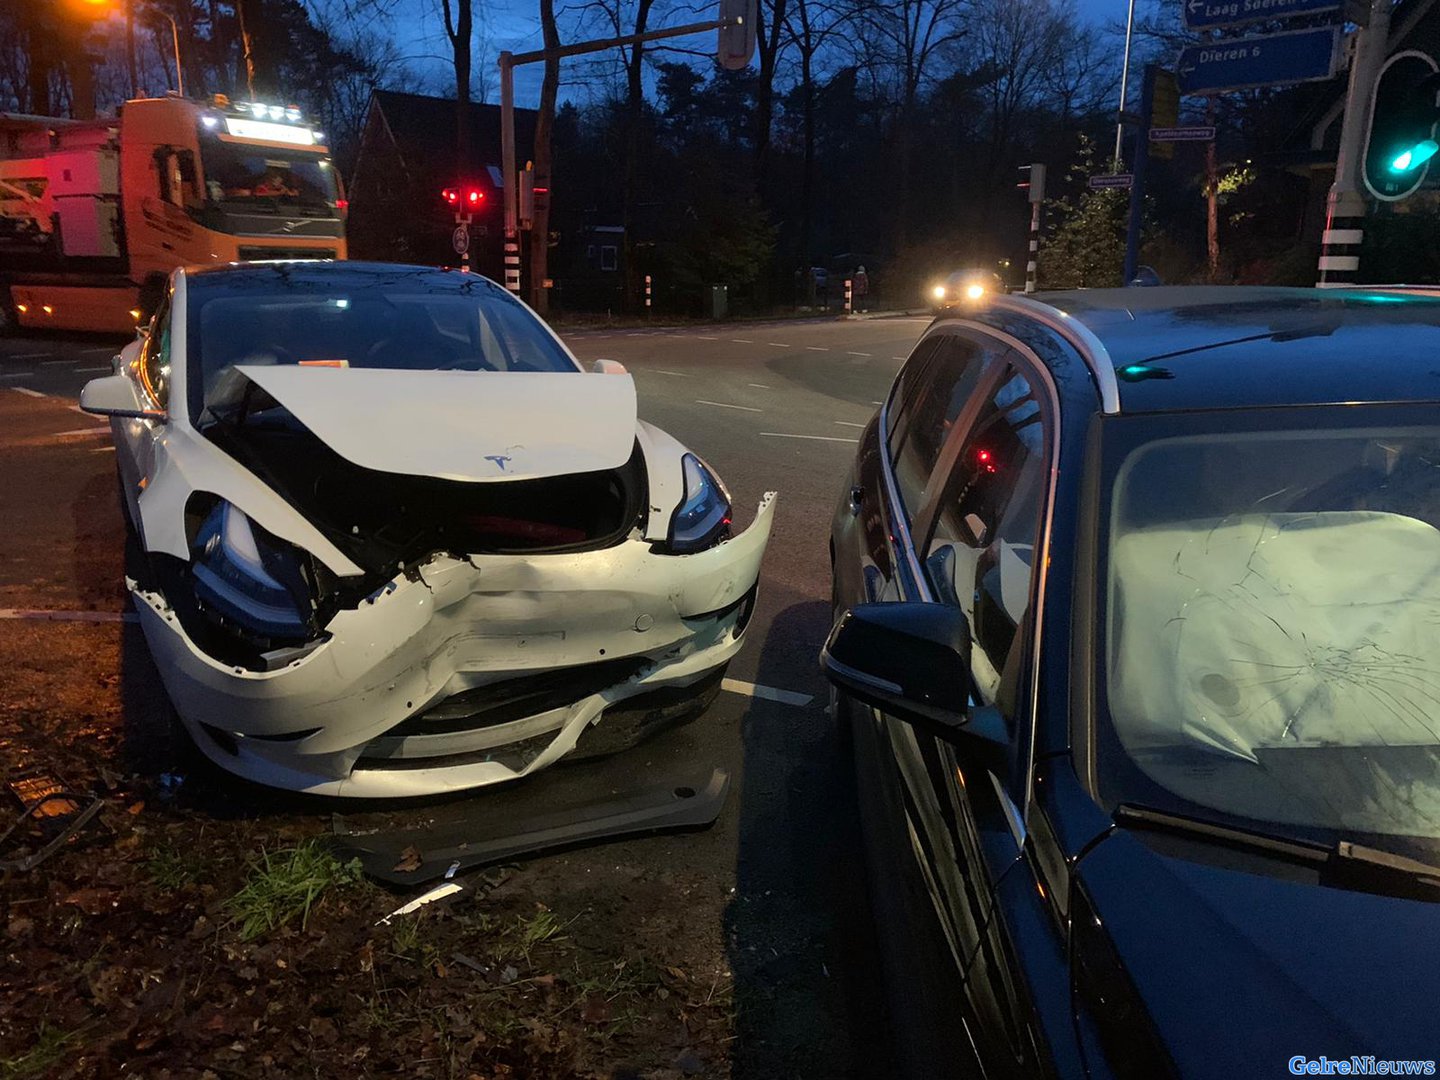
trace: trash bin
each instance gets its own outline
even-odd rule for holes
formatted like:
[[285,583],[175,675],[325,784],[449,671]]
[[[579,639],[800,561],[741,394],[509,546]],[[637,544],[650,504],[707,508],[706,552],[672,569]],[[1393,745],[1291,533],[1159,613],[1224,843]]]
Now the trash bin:
[[711,308],[711,317],[716,320],[722,320],[728,318],[728,285],[713,285],[710,290]]

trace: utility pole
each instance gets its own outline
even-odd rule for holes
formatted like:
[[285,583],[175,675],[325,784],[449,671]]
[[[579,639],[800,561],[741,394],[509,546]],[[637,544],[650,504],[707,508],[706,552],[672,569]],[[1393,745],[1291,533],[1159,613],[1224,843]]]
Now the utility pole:
[[1351,71],[1334,179],[1327,201],[1327,217],[1318,266],[1318,287],[1346,286],[1357,281],[1367,202],[1361,184],[1361,170],[1376,85],[1388,52],[1391,0],[1370,0],[1368,24],[1359,30]]
[[1113,159],[1113,172],[1121,172],[1123,141],[1125,122],[1124,114],[1126,110],[1135,7],[1135,0],[1129,0],[1123,58],[1115,144]]

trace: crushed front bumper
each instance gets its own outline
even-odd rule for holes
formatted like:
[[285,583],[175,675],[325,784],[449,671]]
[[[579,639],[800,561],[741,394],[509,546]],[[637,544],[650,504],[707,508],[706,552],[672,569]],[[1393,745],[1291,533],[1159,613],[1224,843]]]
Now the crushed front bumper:
[[[642,539],[601,550],[562,555],[434,557],[413,577],[399,576],[368,599],[331,619],[326,641],[286,667],[264,673],[226,666],[196,648],[161,594],[136,589],[134,596],[149,646],[180,719],[203,752],[224,769],[261,784],[309,793],[355,797],[417,796],[463,790],[516,779],[549,765],[573,749],[582,732],[616,703],[662,689],[694,686],[728,662],[740,648],[773,518],[774,493],[766,493],[750,528],[725,544],[689,556],[658,554]],[[443,703],[484,697],[484,687],[543,686],[550,671],[557,687],[580,686],[579,697],[556,704],[553,690],[540,711],[515,717],[515,694],[508,711],[492,709],[472,725]]]

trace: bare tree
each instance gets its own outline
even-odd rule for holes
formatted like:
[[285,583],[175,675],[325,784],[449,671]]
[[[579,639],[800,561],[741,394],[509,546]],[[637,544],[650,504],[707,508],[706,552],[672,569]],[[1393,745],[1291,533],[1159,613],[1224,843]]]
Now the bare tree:
[[[542,315],[548,312],[549,291],[544,284],[548,273],[549,213],[552,164],[551,141],[560,76],[560,59],[551,54],[545,59],[540,99],[534,138],[534,170],[533,181],[536,191],[530,236],[531,306]],[[552,53],[561,47],[553,0],[538,0],[545,49]]]
[[787,0],[763,0],[758,6],[757,49],[759,56],[759,78],[756,90],[755,143],[755,168],[757,187],[763,188],[767,174],[774,111],[776,70],[781,51],[787,40],[785,33]]
[[815,184],[817,64],[821,51],[835,34],[842,30],[853,15],[854,9],[840,7],[828,0],[795,0],[785,12],[785,40],[797,56],[799,69],[799,85],[802,107],[802,153],[801,218],[799,232],[799,253],[804,267],[811,264],[811,251]]
[[[469,110],[472,57],[473,10],[471,0],[441,0],[445,33],[451,47],[456,89],[456,116],[457,182],[463,182],[471,161]],[[506,177],[505,183],[514,183],[514,177]]]

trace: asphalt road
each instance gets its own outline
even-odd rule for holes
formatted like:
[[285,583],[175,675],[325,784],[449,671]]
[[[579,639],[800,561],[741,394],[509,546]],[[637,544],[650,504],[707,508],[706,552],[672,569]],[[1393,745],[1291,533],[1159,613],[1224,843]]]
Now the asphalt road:
[[[483,794],[453,813],[479,807],[491,819],[550,804],[578,786],[617,789],[635,775],[678,775],[699,763],[727,768],[735,779],[729,804],[717,825],[706,833],[631,841],[541,860],[555,889],[573,888],[576,903],[610,903],[620,922],[660,918],[625,901],[636,881],[661,881],[674,894],[673,933],[709,938],[734,975],[736,1027],[729,1069],[735,1077],[851,1077],[887,1073],[883,1012],[856,841],[849,768],[830,729],[816,656],[829,622],[828,527],[856,441],[928,319],[898,318],[747,323],[669,330],[574,331],[565,337],[581,360],[615,359],[632,371],[642,414],[706,458],[732,490],[737,530],[749,524],[763,491],[776,490],[779,500],[748,644],[731,666],[725,691],[701,719],[602,765],[555,769],[512,791]],[[0,531],[0,608],[12,618],[17,609],[118,608],[119,530],[104,426],[71,411],[85,380],[107,372],[117,344],[103,339],[25,337],[0,340],[0,449],[55,480],[11,487],[1,499],[8,528]],[[46,550],[77,552],[95,547],[110,553],[97,569],[78,557],[47,565]],[[434,808],[387,816],[397,827],[435,818]],[[5,666],[24,662],[0,648],[0,686],[9,681]],[[75,634],[117,633],[121,628],[75,626]],[[113,654],[96,647],[97,666]]]

